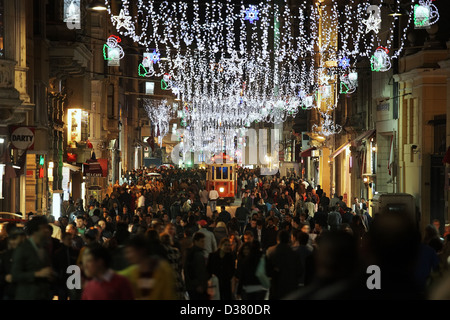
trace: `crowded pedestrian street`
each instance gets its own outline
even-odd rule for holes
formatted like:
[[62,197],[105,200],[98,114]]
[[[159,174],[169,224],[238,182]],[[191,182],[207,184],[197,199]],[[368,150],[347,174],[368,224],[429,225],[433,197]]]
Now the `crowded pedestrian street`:
[[0,302],[29,300],[50,301],[123,300],[172,301],[165,317],[178,316],[254,315],[275,316],[275,303],[318,300],[450,300],[450,122],[450,0],[161,0],[0,0]]

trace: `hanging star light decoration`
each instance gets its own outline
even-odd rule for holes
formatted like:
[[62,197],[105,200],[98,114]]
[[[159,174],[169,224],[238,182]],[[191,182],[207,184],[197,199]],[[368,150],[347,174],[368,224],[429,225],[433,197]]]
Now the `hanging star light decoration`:
[[[342,0],[327,0],[327,10],[321,11],[313,2],[301,1],[293,13],[289,0],[281,1],[276,4],[272,1],[259,1],[258,5],[250,6],[231,0],[211,0],[206,2],[198,0],[161,1],[121,0],[123,12],[115,7],[113,0],[105,0],[109,15],[117,32],[149,50],[149,57],[139,65],[139,75],[162,78],[162,89],[169,90],[187,104],[183,108],[183,123],[191,128],[196,146],[212,150],[220,147],[207,141],[208,133],[222,141],[231,138],[231,134],[217,129],[226,127],[232,129],[249,126],[255,121],[274,123],[296,114],[300,108],[310,109],[326,106],[328,113],[336,106],[340,95],[335,95],[342,81],[341,92],[351,92],[350,65],[345,68],[337,65],[342,57],[348,57],[351,61],[357,57],[369,60],[374,55],[374,71],[380,71],[389,64],[382,65],[382,60],[399,58],[404,46],[407,28],[414,24],[413,14],[414,0],[403,30],[399,30],[399,44],[390,56],[374,52],[382,42],[388,48],[393,48],[396,20],[384,21],[386,32],[381,35],[377,33],[381,21],[376,6],[368,11],[368,1]],[[164,63],[152,59],[151,50],[167,54]],[[139,21],[139,27],[124,18],[132,13],[133,21]],[[348,80],[340,81],[341,74],[348,74]],[[362,22],[369,18],[368,31]],[[390,0],[398,6],[404,0]],[[322,20],[330,28],[320,28]],[[310,63],[306,57],[314,57],[314,63]],[[321,76],[324,70],[331,78]],[[327,52],[323,59],[318,52]],[[277,49],[274,55],[271,54],[275,44]],[[172,78],[163,79],[165,72]],[[334,65],[328,65],[327,61],[333,61]],[[122,20],[115,22],[122,15]],[[336,37],[341,40],[336,44]],[[343,7],[340,3],[348,3]]]
[[368,19],[362,21],[366,26],[366,33],[370,33],[368,32],[373,31],[377,34],[378,34],[381,27],[381,18],[380,11],[379,7],[375,5],[372,5],[368,7],[367,11],[370,14]]
[[116,24],[117,31],[118,29],[119,31],[122,27],[128,30],[128,31],[132,31],[133,29],[133,25],[131,21],[131,16],[126,15],[124,9],[121,9],[119,15],[117,16],[113,16],[112,19]]
[[246,16],[245,16],[244,20],[248,20],[251,24],[252,23],[256,20],[259,20],[258,13],[259,15],[259,12],[255,6],[252,5],[247,8],[245,12]]
[[329,75],[323,72],[319,77],[319,84],[322,85],[328,85],[331,78]]

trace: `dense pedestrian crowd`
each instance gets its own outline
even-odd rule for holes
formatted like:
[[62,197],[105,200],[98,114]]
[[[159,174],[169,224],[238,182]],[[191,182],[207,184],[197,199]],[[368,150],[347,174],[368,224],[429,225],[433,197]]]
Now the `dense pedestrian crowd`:
[[[220,203],[216,190],[205,190],[205,171],[200,169],[159,168],[130,171],[110,188],[102,202],[91,197],[87,203],[71,200],[65,203],[60,218],[56,220],[51,216],[29,216],[24,228],[11,223],[4,225],[0,239],[0,298],[7,300],[37,299],[106,300],[130,299],[151,300],[239,300],[393,298],[441,298],[449,295],[449,290],[441,285],[446,283],[450,253],[450,231],[440,236],[439,225],[431,224],[421,233],[412,214],[398,212],[371,217],[366,199],[354,199],[348,206],[342,196],[329,197],[320,186],[301,179],[294,174],[287,177],[261,175],[258,169],[239,169],[237,181],[238,191],[235,210]],[[367,266],[378,265],[381,271],[381,290],[368,290]]]

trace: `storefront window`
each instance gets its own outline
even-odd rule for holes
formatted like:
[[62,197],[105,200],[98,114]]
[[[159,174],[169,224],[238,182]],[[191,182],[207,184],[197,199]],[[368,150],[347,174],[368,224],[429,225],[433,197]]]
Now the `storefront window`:
[[88,112],[80,109],[68,109],[68,117],[67,121],[68,125],[68,138],[69,144],[75,144],[73,143],[78,142],[87,141],[89,134],[89,116]]

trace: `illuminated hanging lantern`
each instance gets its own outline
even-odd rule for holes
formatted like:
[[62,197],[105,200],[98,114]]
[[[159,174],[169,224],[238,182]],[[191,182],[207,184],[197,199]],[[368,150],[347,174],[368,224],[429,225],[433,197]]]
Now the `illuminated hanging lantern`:
[[164,90],[170,90],[172,87],[172,82],[171,77],[168,73],[164,74],[163,79],[161,81],[161,89]]
[[314,96],[312,95],[306,95],[302,100],[302,109],[307,110],[309,110],[313,108],[314,107],[313,102],[314,104]]
[[107,39],[107,43],[103,45],[103,53],[104,59],[108,61],[108,66],[119,66],[120,64],[120,60],[125,56],[124,51],[122,47],[118,44],[121,42],[121,38],[117,36],[113,35],[112,35]]
[[371,70],[374,71],[379,72],[383,72],[388,71],[391,67],[391,59],[388,54],[389,50],[383,47],[378,47],[373,55],[370,60],[371,64]]
[[348,74],[342,75],[340,77],[340,93],[343,94],[350,94],[355,92],[357,87],[358,77],[357,73],[353,71]]
[[434,0],[419,0],[419,4],[414,5],[414,21],[415,29],[423,29],[428,28],[439,20],[439,13],[437,7],[431,2]]
[[312,127],[312,131],[317,133],[325,137],[328,137],[335,134],[339,134],[342,130],[342,126],[335,124],[330,114],[320,112],[322,118],[321,125],[319,126],[315,124]]
[[138,75],[142,77],[150,77],[154,75],[155,74],[154,67],[154,63],[159,61],[159,53],[157,54],[155,50],[153,53],[145,52],[143,55],[143,60],[141,64],[139,64],[138,69]]

